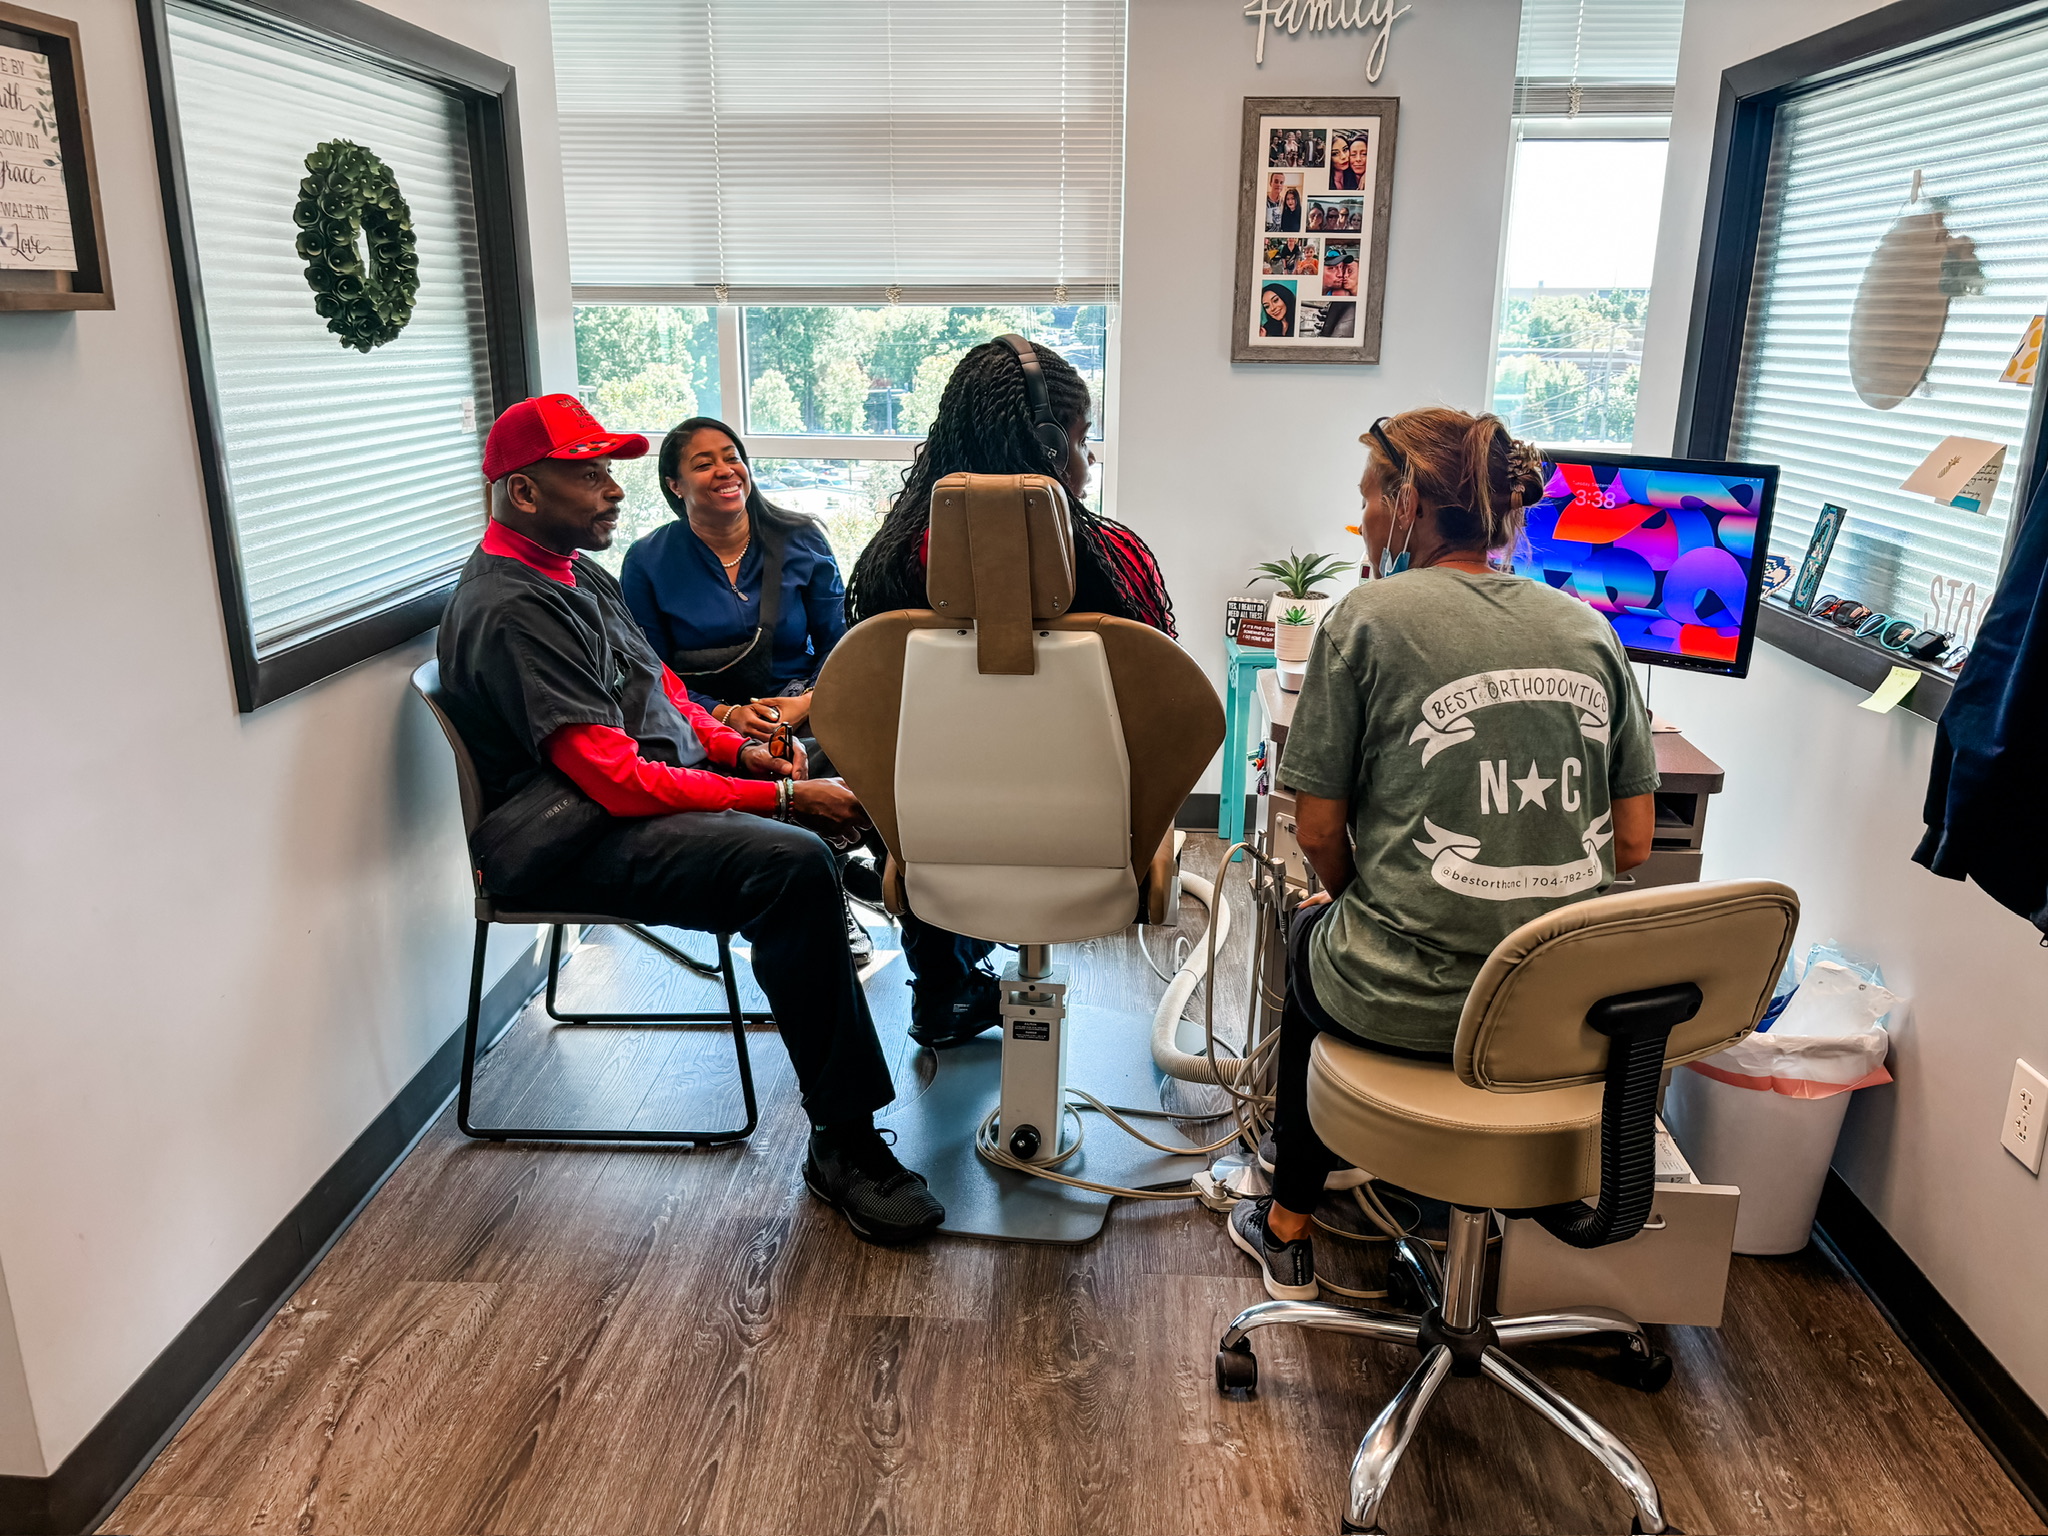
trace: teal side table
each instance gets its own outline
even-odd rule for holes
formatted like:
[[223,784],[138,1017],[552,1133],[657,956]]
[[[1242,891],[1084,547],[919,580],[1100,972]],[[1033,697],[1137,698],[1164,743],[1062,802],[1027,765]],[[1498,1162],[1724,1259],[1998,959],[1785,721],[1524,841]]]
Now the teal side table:
[[1257,688],[1257,674],[1277,665],[1273,648],[1245,647],[1226,637],[1226,733],[1221,766],[1218,835],[1226,846],[1242,840],[1245,829],[1245,788],[1251,720]]

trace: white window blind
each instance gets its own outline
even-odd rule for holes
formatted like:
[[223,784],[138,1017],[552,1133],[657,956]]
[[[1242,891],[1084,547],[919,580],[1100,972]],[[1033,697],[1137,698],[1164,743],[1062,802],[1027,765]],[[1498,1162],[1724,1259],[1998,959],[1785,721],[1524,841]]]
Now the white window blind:
[[[260,657],[403,601],[447,580],[474,546],[485,522],[477,416],[488,420],[491,397],[465,123],[460,105],[444,93],[360,62],[313,55],[243,29],[206,10],[172,5],[167,24],[229,491],[253,633]],[[315,312],[291,220],[308,151],[336,137],[352,140],[385,160],[409,202],[418,239],[419,287],[412,319],[399,337],[366,355],[343,347]]]
[[[1773,548],[1798,566],[1823,501],[1849,511],[1823,583],[1827,589],[1907,618],[1924,618],[1932,579],[1974,580],[1985,594],[1996,578],[2013,507],[2031,391],[1998,380],[2009,356],[2048,295],[2048,22],[2037,21],[1797,96],[1779,109],[1729,456],[1782,465]],[[1986,291],[1953,299],[1944,337],[1920,390],[1889,411],[1865,405],[1851,382],[1848,352],[1852,311],[1873,251],[1907,205],[1916,170],[1929,197],[1945,200],[1948,231],[1974,240]],[[1898,486],[1943,437],[1953,434],[1997,441],[2009,447],[2004,478],[1986,514],[1947,508]]]
[[573,281],[579,298],[699,303],[873,303],[892,297],[923,303],[1103,302],[1115,299],[1120,244],[1125,32],[1125,0],[557,0],[553,0],[556,76]]
[[1685,0],[1524,0],[1518,54],[1515,113],[1524,117],[1629,116],[1666,116],[1670,115]]

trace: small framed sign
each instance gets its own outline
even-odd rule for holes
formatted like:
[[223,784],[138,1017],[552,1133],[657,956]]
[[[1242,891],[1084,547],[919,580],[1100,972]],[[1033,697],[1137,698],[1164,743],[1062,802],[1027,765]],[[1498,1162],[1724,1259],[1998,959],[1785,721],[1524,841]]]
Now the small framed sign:
[[1847,514],[1846,509],[1838,505],[1823,503],[1790,600],[1790,607],[1803,614],[1810,609],[1819,594],[1821,582],[1835,542]]
[[1231,599],[1226,601],[1225,635],[1227,639],[1237,639],[1241,622],[1247,619],[1262,620],[1266,618],[1268,605],[1264,599]]
[[1243,103],[1237,266],[1232,322],[1232,362],[1375,363],[1379,361],[1398,107],[1398,98],[1246,98]]
[[105,258],[105,237],[76,23],[0,1],[0,312],[114,308]]
[[1275,644],[1276,626],[1274,622],[1266,619],[1244,619],[1239,623],[1236,640],[1240,646],[1248,648],[1273,649]]

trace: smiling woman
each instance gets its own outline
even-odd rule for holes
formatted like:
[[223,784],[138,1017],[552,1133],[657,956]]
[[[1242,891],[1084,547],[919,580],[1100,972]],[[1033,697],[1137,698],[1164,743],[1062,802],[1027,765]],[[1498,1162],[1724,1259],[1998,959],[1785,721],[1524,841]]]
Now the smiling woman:
[[677,519],[637,540],[625,558],[621,581],[627,602],[652,647],[687,684],[698,703],[745,735],[764,740],[779,724],[801,729],[809,714],[809,683],[846,626],[839,569],[824,530],[808,517],[775,506],[763,497],[739,433],[715,418],[691,417],[665,435],[656,466],[662,495]]

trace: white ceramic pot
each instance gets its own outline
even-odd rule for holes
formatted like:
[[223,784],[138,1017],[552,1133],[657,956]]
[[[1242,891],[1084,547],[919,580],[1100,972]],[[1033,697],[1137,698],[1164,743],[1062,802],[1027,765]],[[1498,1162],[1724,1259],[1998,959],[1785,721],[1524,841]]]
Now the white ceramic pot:
[[1296,624],[1275,623],[1275,656],[1279,663],[1306,663],[1318,625],[1313,622]]
[[1269,598],[1267,617],[1278,626],[1281,615],[1293,607],[1300,607],[1307,610],[1311,627],[1319,623],[1335,599],[1325,595],[1317,595],[1305,598],[1296,598],[1277,594]]

